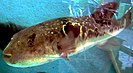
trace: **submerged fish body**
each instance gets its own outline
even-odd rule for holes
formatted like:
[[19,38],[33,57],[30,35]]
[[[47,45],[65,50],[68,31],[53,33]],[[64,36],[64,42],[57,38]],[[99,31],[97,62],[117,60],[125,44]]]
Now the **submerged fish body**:
[[[5,61],[6,61],[8,65],[16,67],[26,67],[39,65],[44,63],[49,62],[49,60],[55,59],[60,56],[66,59],[68,54],[72,54],[78,52],[82,50],[81,48],[87,46],[99,43],[112,37],[112,36],[108,34],[117,34],[122,30],[123,30],[126,25],[127,21],[126,17],[123,17],[124,21],[123,23],[122,21],[120,26],[119,23],[121,22],[112,19],[112,11],[116,10],[118,8],[115,6],[118,6],[116,2],[111,2],[101,6],[100,10],[98,9],[90,16],[85,16],[76,18],[70,17],[64,17],[51,20],[47,21],[31,27],[25,29],[19,32],[14,35],[9,43],[3,52]],[[96,16],[97,13],[101,13],[101,18],[100,16],[98,20]],[[110,13],[107,11],[105,10],[110,10],[111,8],[111,13]],[[109,15],[105,14],[108,13]],[[102,9],[102,12],[100,11]]]

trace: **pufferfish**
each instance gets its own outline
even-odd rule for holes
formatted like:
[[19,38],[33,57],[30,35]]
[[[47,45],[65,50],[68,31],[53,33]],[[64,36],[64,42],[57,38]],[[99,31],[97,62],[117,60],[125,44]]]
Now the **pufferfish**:
[[83,47],[89,46],[100,43],[114,36],[120,32],[126,27],[130,24],[131,16],[131,9],[133,8],[129,8],[129,9],[121,19],[116,20],[112,18],[118,7],[118,4],[115,2],[110,2],[104,4],[95,10],[90,16],[75,17],[63,17],[50,20],[43,22],[25,29],[15,34],[14,34],[6,48],[4,49],[3,53],[5,62],[9,65],[15,67],[30,67],[40,65],[54,60],[58,58],[61,58],[68,59],[69,56],[74,54],[78,53],[83,50]]

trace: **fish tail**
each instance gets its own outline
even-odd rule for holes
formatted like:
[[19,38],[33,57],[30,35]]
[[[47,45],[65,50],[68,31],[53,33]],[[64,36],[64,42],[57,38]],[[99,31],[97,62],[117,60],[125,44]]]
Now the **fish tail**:
[[130,7],[125,13],[121,19],[119,19],[120,24],[125,27],[127,27],[131,25],[131,21],[132,21],[131,17],[132,13],[132,7]]

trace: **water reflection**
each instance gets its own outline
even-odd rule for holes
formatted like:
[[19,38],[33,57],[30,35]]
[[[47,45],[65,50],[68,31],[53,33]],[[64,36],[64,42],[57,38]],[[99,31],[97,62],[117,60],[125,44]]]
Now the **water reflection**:
[[[123,42],[120,48],[119,55],[118,59],[122,64],[120,68],[120,69],[124,71],[125,69],[125,71],[130,68],[133,68],[133,39],[132,41],[133,36],[132,33],[133,35],[133,30],[127,29],[125,29],[121,34],[117,35],[117,37],[123,40],[126,40],[124,41]],[[128,33],[128,34],[127,35],[127,33]]]
[[128,67],[132,67],[133,63],[133,57],[132,57],[125,53],[121,51],[119,51],[119,61],[123,62],[122,63],[122,65],[121,69],[124,70]]

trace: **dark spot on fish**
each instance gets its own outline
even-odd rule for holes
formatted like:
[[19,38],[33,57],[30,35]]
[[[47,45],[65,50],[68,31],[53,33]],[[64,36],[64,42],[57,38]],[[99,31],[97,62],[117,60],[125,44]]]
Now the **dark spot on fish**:
[[111,25],[111,21],[108,21],[108,25]]
[[103,24],[99,24],[102,26],[101,27],[105,25]]
[[92,30],[88,30],[88,36],[90,39],[93,35],[93,34]]
[[54,41],[52,40],[54,39],[50,39],[50,42]]
[[73,33],[75,38],[80,34],[80,26],[77,24],[76,23],[73,27],[72,22],[68,22],[64,28],[66,34],[69,34],[67,33],[72,32]]
[[113,29],[108,30],[111,32],[113,32]]
[[64,37],[65,35],[63,31],[62,29],[60,32]]
[[121,27],[120,25],[120,28],[124,28],[123,24]]
[[114,30],[117,30],[117,27],[115,25]]
[[61,46],[59,45],[57,45],[58,50],[59,54],[61,54],[63,50]]
[[28,37],[28,43],[27,41],[28,47],[33,47],[34,46],[34,42],[36,34],[34,33]]
[[85,34],[86,30],[85,26],[82,26],[82,33],[83,31],[82,38],[83,36],[82,40],[83,39],[85,38]]
[[95,36],[97,37],[99,35],[98,28],[95,28]]
[[101,24],[107,24],[107,22],[105,21]]
[[82,26],[82,31],[83,33],[87,31],[86,30],[85,26]]

